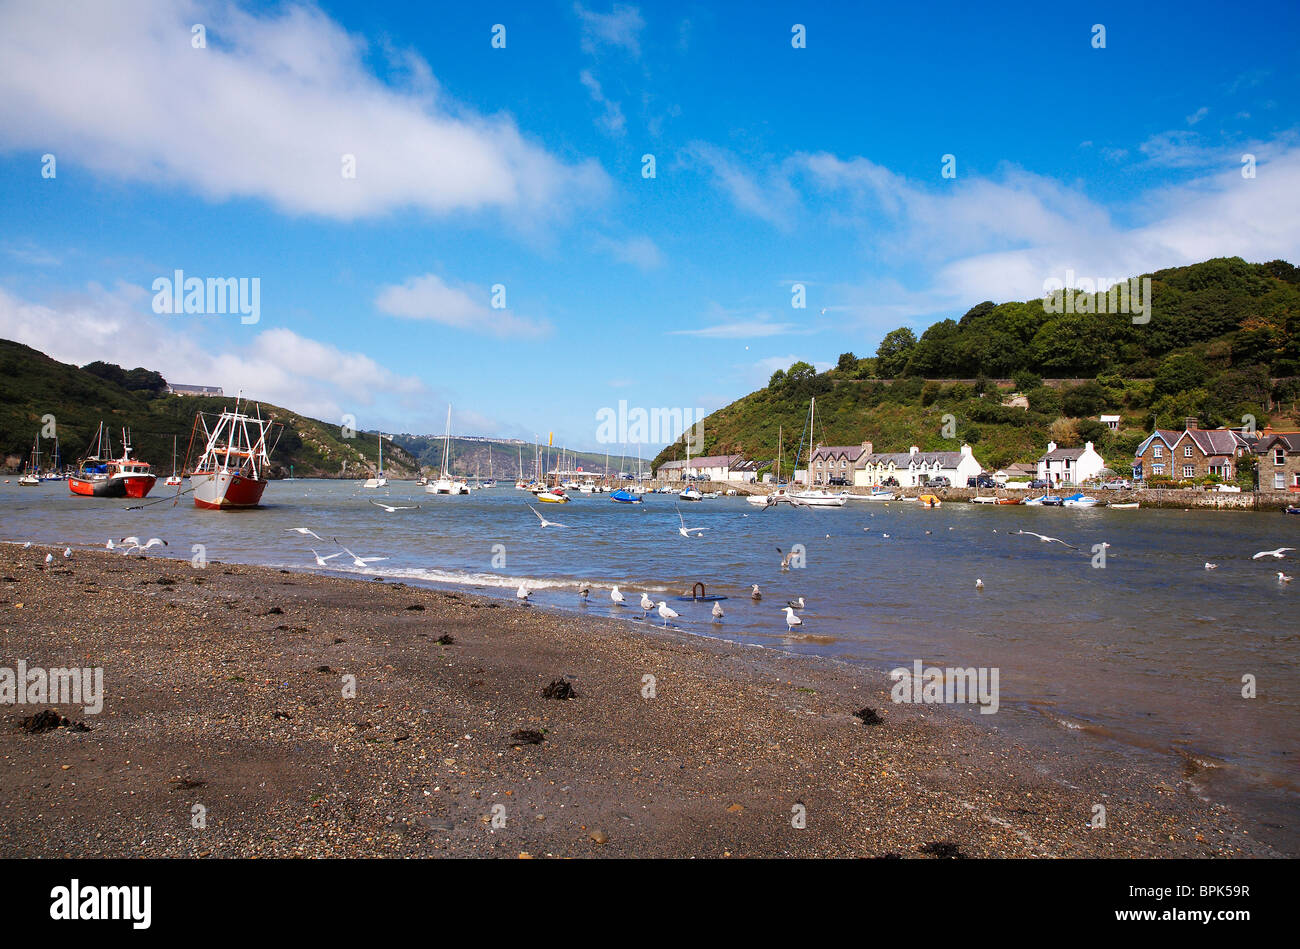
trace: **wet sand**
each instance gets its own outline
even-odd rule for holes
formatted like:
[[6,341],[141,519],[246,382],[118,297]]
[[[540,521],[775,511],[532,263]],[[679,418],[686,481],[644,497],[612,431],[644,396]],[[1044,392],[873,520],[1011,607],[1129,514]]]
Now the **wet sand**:
[[[1232,809],[1197,798],[1178,766],[1138,768],[1092,742],[1070,757],[1048,760],[946,707],[893,705],[885,676],[868,669],[695,638],[650,624],[584,618],[464,593],[253,567],[82,551],[66,562],[58,550],[0,545],[0,667],[104,667],[103,713],[58,705],[57,712],[90,728],[24,732],[19,721],[45,707],[0,705],[0,856],[221,857],[366,856],[839,857],[1191,857],[1276,855]],[[556,679],[577,691],[568,701],[542,697]],[[1106,807],[1107,827],[1089,828],[1096,803]],[[853,713],[873,708],[883,721],[868,727]],[[343,697],[348,676],[355,676],[355,698]]]

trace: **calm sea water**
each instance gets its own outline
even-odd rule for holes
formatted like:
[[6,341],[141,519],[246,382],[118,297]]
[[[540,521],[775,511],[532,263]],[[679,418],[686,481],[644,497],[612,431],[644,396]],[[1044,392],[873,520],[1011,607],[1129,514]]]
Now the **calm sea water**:
[[[974,719],[1042,747],[1045,760],[1078,751],[1079,742],[1101,742],[1124,756],[1181,756],[1195,792],[1234,804],[1262,821],[1261,837],[1291,853],[1300,852],[1297,747],[1300,730],[1300,582],[1281,584],[1277,570],[1300,576],[1300,561],[1251,560],[1256,550],[1300,545],[1300,518],[1264,513],[1082,510],[951,504],[930,511],[911,503],[852,502],[843,509],[755,508],[735,497],[679,505],[675,496],[647,496],[644,505],[614,505],[606,495],[577,496],[567,505],[543,505],[509,485],[460,497],[430,496],[409,482],[367,492],[353,481],[285,481],[270,484],[260,511],[223,514],[197,511],[187,497],[128,512],[128,502],[70,497],[65,485],[0,485],[0,539],[93,546],[131,534],[169,540],[163,555],[190,558],[193,544],[203,544],[208,558],[317,571],[311,550],[334,554],[333,536],[361,557],[388,557],[360,570],[346,556],[331,559],[328,572],[470,586],[508,597],[526,580],[536,604],[644,622],[637,600],[644,589],[682,614],[673,624],[688,633],[799,653],[831,656],[881,669],[925,664],[998,668],[1002,711]],[[727,597],[723,622],[713,623],[709,605],[673,600],[697,581]],[[782,606],[796,596],[806,597],[801,636],[789,636]],[[807,566],[782,573],[778,551],[805,546]],[[1080,551],[1010,533],[1019,528],[1060,537]],[[707,528],[699,539],[679,536],[678,508],[688,525]],[[627,594],[628,608],[615,608],[607,593],[615,582]],[[586,607],[575,596],[580,580],[598,586]],[[1258,680],[1258,699],[1241,698],[1242,676]],[[1093,545],[1108,543],[1104,568],[1093,567]],[[542,528],[529,505],[567,526]],[[368,502],[421,505],[391,514]],[[287,531],[292,527],[311,527],[325,542]],[[748,595],[752,582],[764,591],[757,604]],[[169,496],[161,484],[152,500]]]

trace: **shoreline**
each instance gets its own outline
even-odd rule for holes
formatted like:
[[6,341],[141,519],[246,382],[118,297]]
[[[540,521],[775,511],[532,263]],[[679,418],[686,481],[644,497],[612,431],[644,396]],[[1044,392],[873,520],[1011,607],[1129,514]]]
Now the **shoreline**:
[[[1005,733],[981,727],[949,707],[892,704],[887,677],[844,663],[510,603],[473,593],[210,561],[202,571],[183,560],[137,558],[84,549],[65,562],[54,548],[0,545],[1,666],[103,666],[106,697],[101,715],[55,707],[91,731],[22,732],[16,722],[39,708],[0,705],[4,856],[838,856],[924,856],[956,850],[966,856],[1273,856],[1279,853],[1255,837],[1249,821],[1224,804],[1204,802],[1178,767],[1137,766],[1093,742],[1047,763]],[[544,699],[541,690],[554,679],[569,682],[579,695],[570,701]],[[1089,828],[1096,803],[1107,808],[1107,828]],[[852,713],[875,709],[884,724],[866,726]],[[356,698],[342,698],[341,681],[356,676]],[[191,827],[193,806],[205,808],[206,828]],[[796,806],[805,810],[806,827],[791,826]]]

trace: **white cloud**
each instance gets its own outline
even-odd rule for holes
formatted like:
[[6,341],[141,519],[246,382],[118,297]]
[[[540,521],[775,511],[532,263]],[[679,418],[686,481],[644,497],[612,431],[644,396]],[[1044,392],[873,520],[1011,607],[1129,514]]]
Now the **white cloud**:
[[[599,199],[610,189],[607,175],[594,163],[567,164],[525,137],[507,115],[482,116],[441,96],[427,63],[411,52],[386,51],[407,81],[402,89],[384,84],[366,67],[367,45],[314,7],[289,6],[272,13],[253,13],[207,0],[123,0],[112,5],[86,0],[60,5],[58,15],[42,4],[6,3],[0,9],[0,148],[54,152],[61,162],[124,179],[187,187],[210,199],[256,198],[284,211],[348,220],[413,207],[437,214],[496,208],[524,225]],[[191,24],[206,26],[207,48],[191,48]],[[344,154],[356,155],[356,179],[342,177]]]
[[799,198],[791,184],[787,169],[783,167],[757,167],[722,149],[704,142],[696,141],[687,146],[680,155],[686,163],[703,167],[711,176],[715,184],[729,196],[737,208],[769,222],[781,229],[789,229],[793,224],[794,215],[799,205]]
[[[310,339],[284,328],[261,329],[240,324],[237,317],[157,316],[149,309],[150,294],[142,287],[122,283],[111,290],[92,285],[87,292],[45,304],[22,300],[0,288],[0,336],[22,343],[63,362],[80,365],[97,360],[156,370],[171,382],[221,386],[230,395],[242,389],[248,398],[271,402],[308,416],[336,422],[346,413],[355,413],[364,428],[374,424],[365,420],[383,411],[391,421],[395,410],[419,411],[434,395],[422,380],[392,372],[370,357]],[[229,320],[228,348],[221,352],[203,343],[203,322]],[[376,399],[376,392],[395,401],[387,406]]]
[[645,23],[637,7],[616,3],[609,13],[603,14],[588,10],[579,3],[575,3],[574,10],[580,21],[582,29],[581,43],[583,50],[589,53],[596,53],[600,48],[611,47],[626,50],[635,60],[641,56],[639,37]]
[[1208,115],[1209,111],[1208,107],[1202,106],[1192,114],[1186,117],[1187,125],[1194,125],[1198,123]]
[[636,236],[623,239],[615,239],[604,237],[597,238],[596,243],[599,248],[607,252],[617,260],[632,265],[643,271],[648,271],[661,267],[664,263],[664,257],[657,244],[648,236]]
[[810,332],[807,328],[795,323],[773,321],[770,315],[764,312],[749,318],[734,320],[729,320],[704,327],[670,331],[668,335],[679,335],[713,339],[740,339],[763,338],[781,335]]
[[507,309],[494,309],[487,305],[492,296],[488,287],[476,288],[449,284],[434,273],[409,278],[403,284],[382,286],[375,300],[375,307],[382,312],[402,318],[435,322],[452,328],[485,332],[500,336],[542,336],[552,329],[548,323],[515,316]]
[[626,120],[619,103],[605,97],[600,83],[589,70],[583,69],[579,77],[581,82],[587,90],[593,101],[604,110],[599,119],[599,124],[612,135],[621,136],[625,134],[626,128]]

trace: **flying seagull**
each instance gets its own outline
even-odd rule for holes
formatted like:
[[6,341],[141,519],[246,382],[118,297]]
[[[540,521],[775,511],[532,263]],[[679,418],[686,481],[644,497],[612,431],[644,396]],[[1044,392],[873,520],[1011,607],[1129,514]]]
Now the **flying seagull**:
[[803,621],[800,617],[796,615],[792,607],[786,607],[785,611],[788,630],[791,630],[795,627],[803,625]]
[[1074,550],[1080,549],[1073,545],[1067,543],[1057,538],[1039,534],[1035,532],[1022,530],[1015,530],[1013,534],[1036,536],[1041,542],[1052,542],[1059,543],[1068,548]]
[[658,614],[664,621],[665,626],[670,619],[678,618],[679,614],[674,610],[668,607],[665,601],[658,602]]
[[783,571],[788,571],[791,562],[794,556],[793,548],[789,553],[783,553],[782,548],[777,547],[778,554],[782,554],[781,569]]
[[319,540],[324,540],[320,536],[310,529],[303,527],[294,528],[284,529],[288,532],[295,532],[304,535],[308,535]]
[[381,561],[389,559],[388,557],[360,557],[340,543],[334,538],[334,542],[339,544],[343,551],[353,558],[354,567],[365,568],[369,563]]
[[1274,550],[1261,551],[1254,554],[1252,559],[1257,560],[1265,557],[1270,556],[1276,559],[1283,559],[1286,552],[1295,550],[1297,548],[1287,547],[1280,547]]
[[342,552],[337,552],[327,556],[322,556],[313,548],[311,550],[314,556],[317,565],[323,567],[327,566],[327,561],[339,556],[342,556]]
[[684,520],[679,507],[676,508],[679,515],[679,520],[681,524],[679,528],[679,534],[684,537],[696,537],[701,536],[703,531],[708,528],[697,528],[693,527],[689,528],[685,525]]
[[420,505],[417,504],[412,506],[395,506],[386,504],[373,499],[368,499],[370,503],[376,506],[379,506],[389,513],[396,511],[403,510],[418,509]]
[[549,521],[536,509],[531,505],[527,505],[539,519],[542,528],[545,528],[549,526],[566,527],[568,526],[557,522]]

